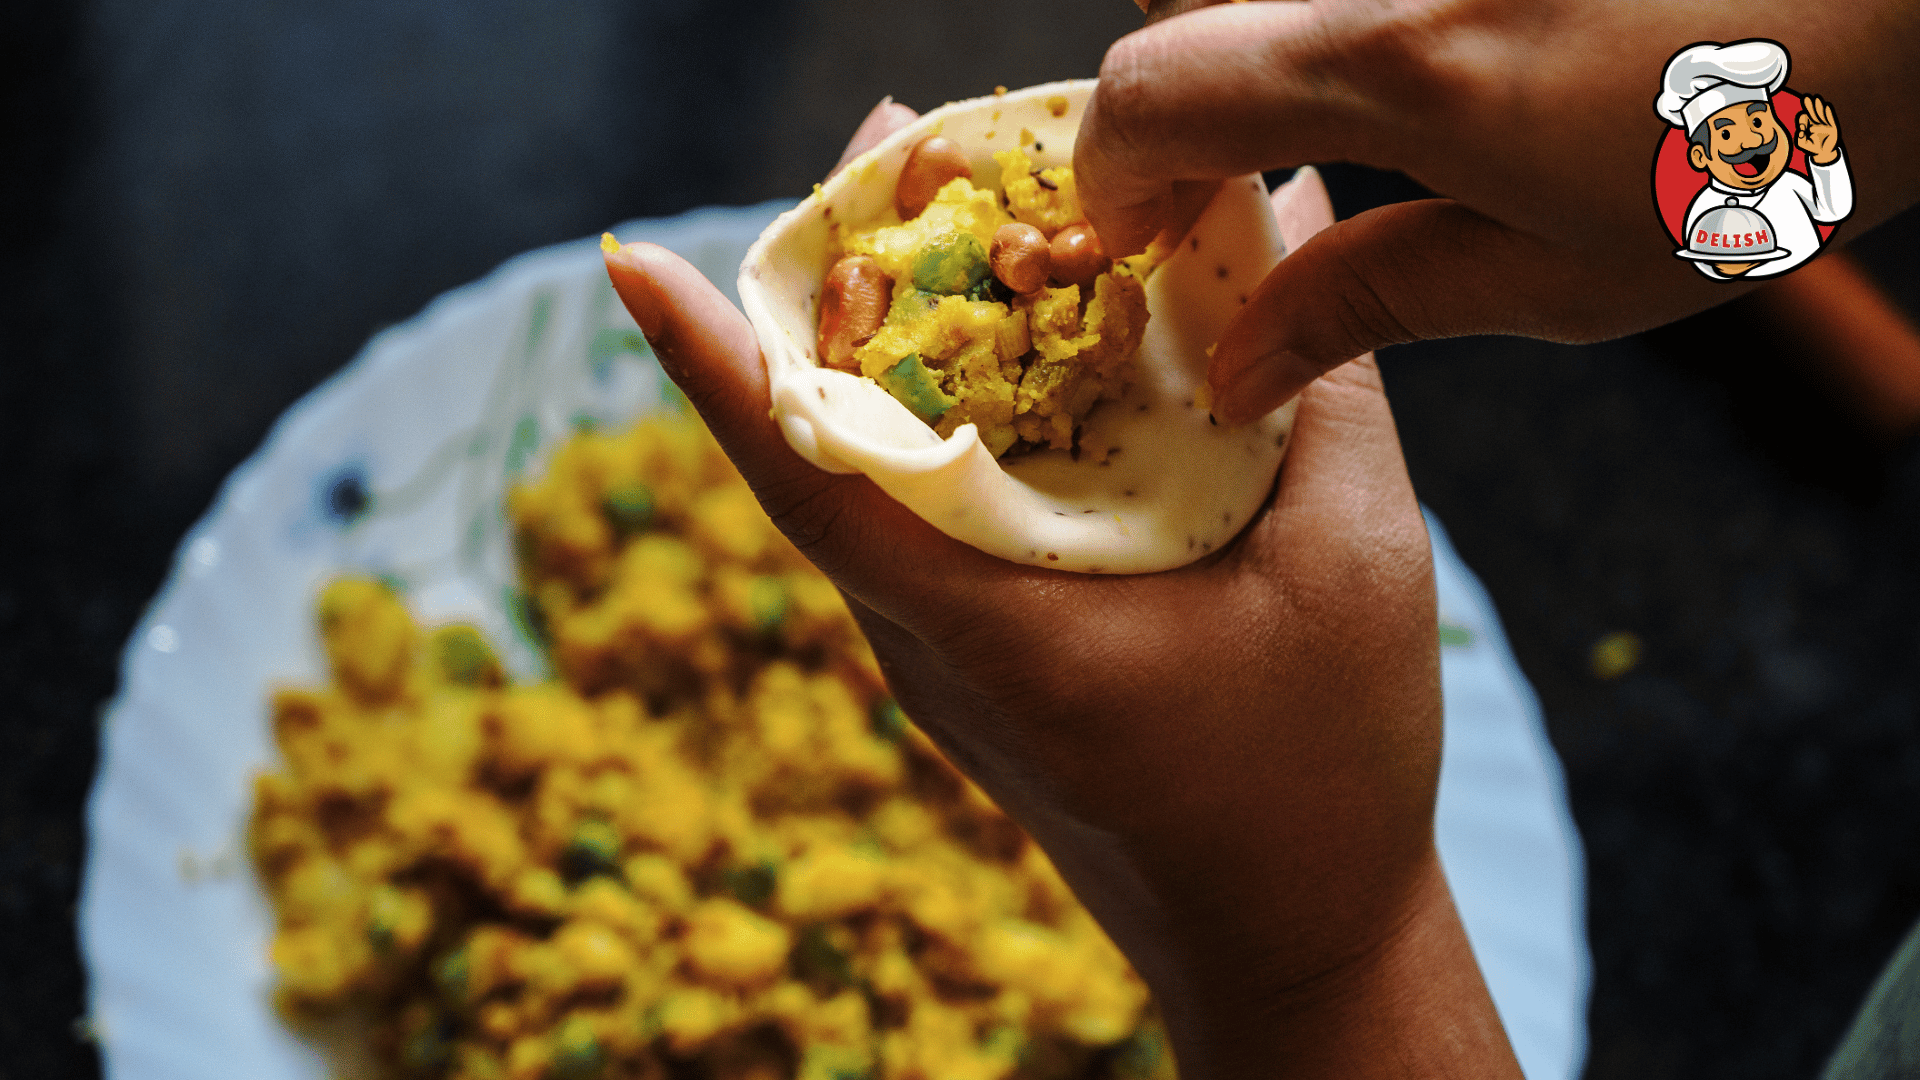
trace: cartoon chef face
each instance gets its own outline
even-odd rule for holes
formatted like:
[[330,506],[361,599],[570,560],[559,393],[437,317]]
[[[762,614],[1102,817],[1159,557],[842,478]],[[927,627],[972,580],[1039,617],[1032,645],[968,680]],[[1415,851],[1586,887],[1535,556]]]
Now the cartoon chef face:
[[1721,184],[1736,191],[1758,191],[1772,184],[1788,166],[1795,140],[1784,130],[1768,101],[1746,101],[1727,105],[1700,122],[1690,136],[1689,160],[1694,169],[1707,171]]

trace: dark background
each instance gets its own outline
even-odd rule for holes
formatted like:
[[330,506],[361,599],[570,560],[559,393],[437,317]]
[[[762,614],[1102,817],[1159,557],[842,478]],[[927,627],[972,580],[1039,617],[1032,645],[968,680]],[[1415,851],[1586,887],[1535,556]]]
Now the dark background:
[[[591,0],[545,5],[509,0],[95,0],[91,4],[14,2],[0,16],[6,159],[0,179],[0,682],[0,1080],[94,1076],[98,1057],[76,1031],[86,1003],[72,928],[99,709],[115,690],[119,649],[164,576],[175,543],[280,411],[352,355],[369,334],[522,249],[591,233],[622,218],[804,193],[883,90],[920,109],[992,88],[1093,73],[1106,44],[1138,23],[1121,0],[1035,6],[988,0],[952,17],[866,0]],[[1589,1077],[1801,1077],[1815,1072],[1884,956],[1920,910],[1920,738],[1920,463],[1911,444],[1876,444],[1769,329],[1764,302],[1749,299],[1644,337],[1584,348],[1477,338],[1388,350],[1382,358],[1417,487],[1491,591],[1563,756],[1588,855],[1595,980]],[[1865,237],[1843,236],[1910,312],[1920,306],[1920,219],[1911,214]],[[1405,181],[1338,165],[1327,172],[1341,215],[1418,192]],[[1622,630],[1645,641],[1643,661],[1623,678],[1599,680],[1589,664],[1595,641]]]

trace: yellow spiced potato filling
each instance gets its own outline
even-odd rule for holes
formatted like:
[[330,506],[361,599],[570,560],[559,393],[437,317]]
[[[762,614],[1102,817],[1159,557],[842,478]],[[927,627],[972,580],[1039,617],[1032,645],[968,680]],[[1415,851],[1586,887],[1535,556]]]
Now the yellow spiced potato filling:
[[900,178],[897,219],[840,236],[841,255],[827,277],[821,304],[821,361],[872,379],[943,436],[970,422],[996,457],[1017,446],[1072,448],[1077,427],[1098,401],[1121,397],[1133,379],[1135,359],[1147,318],[1143,260],[1108,261],[1082,215],[1070,167],[1036,168],[1021,148],[997,152],[1001,191],[975,185],[963,155],[936,135],[913,149]]
[[282,762],[256,778],[250,849],[275,911],[272,956],[281,1008],[295,1023],[352,1010],[370,1023],[375,1055],[388,1076],[523,1080],[998,1080],[1002,1078],[1172,1078],[1174,1068],[1142,982],[1069,891],[1044,854],[899,712],[837,592],[777,533],[702,427],[677,417],[617,435],[583,434],[558,451],[545,477],[515,490],[509,503],[521,564],[523,625],[551,657],[555,679],[513,683],[485,639],[468,626],[420,628],[389,584],[353,577],[329,584],[316,605],[332,680],[276,693],[271,713]]

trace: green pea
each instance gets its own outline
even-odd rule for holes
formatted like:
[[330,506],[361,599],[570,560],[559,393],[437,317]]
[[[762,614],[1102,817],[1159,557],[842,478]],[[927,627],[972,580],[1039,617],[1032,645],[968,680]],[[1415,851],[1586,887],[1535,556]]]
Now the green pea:
[[753,578],[749,587],[748,599],[750,614],[755,630],[764,634],[775,632],[784,620],[789,604],[788,589],[779,577],[762,575]]
[[1164,1037],[1155,1027],[1142,1027],[1114,1048],[1112,1061],[1115,1075],[1126,1080],[1144,1080],[1152,1075],[1158,1067],[1164,1050]]
[[942,392],[934,376],[924,365],[917,354],[909,354],[893,367],[882,373],[880,385],[924,422],[934,425],[955,403],[955,399]]
[[622,846],[622,837],[614,826],[604,820],[590,819],[580,823],[562,854],[560,864],[563,873],[569,882],[577,882],[595,876],[617,873],[618,862]]
[[432,1072],[431,1075],[449,1075],[461,1077],[465,1080],[506,1080],[507,1071],[499,1056],[487,1047],[470,1042],[459,1042],[453,1046],[453,1059],[448,1068],[441,1072]]
[[1006,1060],[1018,1061],[1024,1056],[1027,1041],[1024,1033],[1017,1027],[1002,1025],[993,1029],[982,1039],[981,1047],[988,1055]]
[[795,1080],[871,1080],[879,1071],[867,1049],[829,1044],[813,1044],[804,1049]]
[[870,729],[875,736],[890,742],[896,742],[904,735],[908,721],[903,711],[892,697],[886,697],[875,702],[870,711]]
[[375,888],[369,895],[366,926],[369,943],[377,953],[388,953],[395,945],[394,938],[398,921],[404,911],[404,898],[394,886],[384,884]]
[[503,594],[506,610],[516,629],[525,641],[543,650],[550,644],[551,636],[548,620],[544,609],[532,595],[515,589],[505,589]]
[[645,1041],[650,1042],[659,1036],[664,1030],[664,1022],[660,1003],[656,1001],[646,1007],[642,1013],[638,1027],[641,1037]]
[[444,628],[436,633],[434,641],[435,658],[442,673],[451,682],[472,686],[499,682],[500,665],[489,645],[477,630],[471,626],[457,625]]
[[645,484],[634,482],[619,486],[608,492],[603,501],[603,509],[612,527],[619,536],[626,537],[644,530],[652,521],[655,508],[654,499],[650,488]]
[[441,957],[433,966],[433,980],[443,999],[455,1006],[463,1005],[467,999],[470,961],[465,945],[458,949]]
[[590,1080],[600,1075],[605,1065],[606,1054],[590,1023],[583,1016],[572,1016],[564,1022],[556,1033],[550,1073],[551,1080]]
[[723,883],[728,892],[743,904],[754,907],[761,906],[771,899],[777,886],[777,873],[775,867],[768,861],[745,866],[728,868],[723,874]]
[[990,268],[986,249],[972,233],[955,231],[938,237],[915,255],[912,266],[912,278],[914,286],[936,293],[951,295],[965,294],[989,276]]

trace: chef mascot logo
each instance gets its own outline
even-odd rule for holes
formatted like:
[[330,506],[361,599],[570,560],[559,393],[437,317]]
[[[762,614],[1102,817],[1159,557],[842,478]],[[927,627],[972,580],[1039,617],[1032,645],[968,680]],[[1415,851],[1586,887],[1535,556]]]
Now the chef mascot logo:
[[1853,191],[1834,109],[1820,99],[1784,90],[1791,62],[1786,48],[1771,40],[1755,39],[1729,43],[1697,43],[1678,51],[1667,63],[1654,110],[1671,126],[1656,155],[1653,180],[1657,205],[1680,259],[1688,260],[1706,277],[1727,281],[1779,276],[1810,259],[1852,209]]

